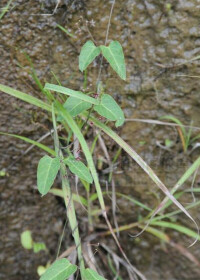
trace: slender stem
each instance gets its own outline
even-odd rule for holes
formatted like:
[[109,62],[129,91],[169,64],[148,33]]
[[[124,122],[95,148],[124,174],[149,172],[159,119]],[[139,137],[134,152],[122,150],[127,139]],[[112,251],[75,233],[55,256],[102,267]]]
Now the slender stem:
[[79,233],[78,224],[76,217],[75,209],[70,186],[67,174],[67,169],[63,161],[64,159],[63,154],[59,146],[59,140],[56,127],[56,121],[54,109],[54,104],[52,104],[52,118],[54,130],[54,141],[56,156],[59,157],[60,161],[60,173],[61,177],[63,194],[66,207],[67,215],[72,232],[72,233],[75,243],[77,251],[80,268],[81,278],[84,279],[84,269],[85,269],[83,256],[82,254],[81,241]]
[[[97,85],[97,94],[100,95],[101,95],[102,91],[101,93],[101,86],[99,86],[101,81],[101,73],[102,71],[103,57],[101,53],[101,59],[99,69],[96,85]],[[116,0],[113,0],[113,1],[110,12],[108,25],[107,26],[105,42],[104,44],[106,45],[107,43],[109,32],[111,20],[114,7],[115,3]],[[85,122],[82,128],[82,132],[83,130],[87,124],[91,113],[93,112],[94,105],[93,104],[89,111],[88,117]]]
[[85,268],[82,252],[80,235],[79,234],[78,223],[76,217],[75,209],[72,197],[71,189],[70,188],[69,181],[67,177],[67,171],[65,166],[64,163],[61,162],[61,174],[62,186],[64,198],[65,203],[67,211],[67,218],[68,216],[70,226],[72,230],[72,234],[76,245],[78,256],[80,267],[80,271],[82,279],[84,279],[83,274],[83,272]]
[[90,192],[90,186],[89,189],[87,191],[87,195],[88,209],[88,218],[89,230],[90,234],[93,230],[93,226],[92,215],[91,210],[92,212],[91,207]]
[[[107,43],[109,32],[111,20],[114,7],[115,3],[116,0],[113,0],[113,1],[110,12],[108,25],[107,27],[106,34],[105,43],[104,42],[105,46]],[[99,71],[97,81],[97,85],[98,85],[101,79],[102,64],[103,62],[103,57],[101,54],[101,58]]]
[[182,131],[180,127],[177,127],[178,132],[180,137],[184,152],[186,152],[187,151],[186,142]]

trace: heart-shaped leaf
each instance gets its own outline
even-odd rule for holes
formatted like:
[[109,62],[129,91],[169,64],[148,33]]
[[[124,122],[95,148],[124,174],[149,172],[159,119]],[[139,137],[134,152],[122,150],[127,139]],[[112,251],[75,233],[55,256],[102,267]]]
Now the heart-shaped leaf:
[[79,58],[79,70],[83,72],[88,66],[95,58],[95,57],[99,55],[101,50],[100,51],[100,47],[96,47],[92,41],[87,41],[83,46],[81,50],[81,52]]
[[39,162],[37,172],[37,184],[39,192],[43,195],[47,194],[53,184],[57,174],[60,168],[60,162],[59,158],[52,158],[46,155],[47,156],[42,157]]
[[71,275],[75,273],[77,269],[77,267],[76,265],[72,265],[67,259],[63,258],[63,259],[56,260],[45,272],[41,277],[40,280],[64,280],[68,279]]
[[116,127],[121,126],[124,122],[124,116],[123,112],[119,106],[113,98],[113,97],[107,94],[103,94],[99,105],[94,106],[94,110],[96,111],[102,116],[112,121],[116,121]]
[[[76,117],[78,115],[82,112],[88,110],[90,107],[91,109],[92,104],[81,100],[73,97],[69,97],[65,103],[64,103],[63,107],[69,112],[72,117]],[[64,119],[59,115],[58,114],[57,121],[61,121]]]
[[73,97],[69,97],[66,102],[65,102],[63,106],[71,115],[71,116],[75,117],[76,116],[82,112],[89,109],[90,107],[91,109],[92,104],[81,100]]
[[81,161],[77,160],[72,156],[70,156],[64,160],[64,163],[67,164],[71,172],[78,176],[80,178],[88,182],[88,183],[92,183],[93,180],[91,175],[88,169]]
[[91,269],[87,268],[88,269],[85,269],[83,274],[84,276],[84,280],[106,280],[105,278],[101,276],[95,271]]
[[104,46],[100,46],[100,47],[102,51],[103,55],[109,63],[113,69],[121,78],[121,79],[126,80],[126,69],[124,56],[123,51],[121,44],[117,41],[112,41],[109,45],[108,47]]

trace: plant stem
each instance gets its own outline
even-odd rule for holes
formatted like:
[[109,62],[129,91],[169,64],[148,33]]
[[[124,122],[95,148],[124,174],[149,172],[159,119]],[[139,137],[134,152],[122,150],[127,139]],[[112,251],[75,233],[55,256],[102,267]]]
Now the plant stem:
[[79,236],[78,223],[76,217],[75,209],[72,197],[71,189],[70,188],[69,181],[67,177],[67,171],[65,166],[64,163],[61,162],[61,167],[60,171],[61,174],[62,186],[64,198],[65,203],[67,211],[67,215],[69,220],[69,222],[72,232],[73,237],[76,245],[78,256],[79,261],[80,265],[80,271],[82,279],[84,279],[83,276],[83,270],[85,269],[83,257],[82,252],[80,234]]
[[92,232],[93,230],[93,226],[92,215],[91,210],[92,212],[91,207],[90,192],[90,186],[88,190],[87,189],[87,194],[88,208],[88,220],[89,228],[89,232]]
[[60,162],[60,173],[61,177],[63,194],[66,207],[67,215],[72,232],[72,233],[75,243],[77,251],[80,268],[81,278],[84,279],[84,269],[85,269],[83,256],[82,254],[81,241],[79,233],[78,224],[76,217],[75,209],[70,186],[67,174],[67,169],[63,161],[64,159],[63,153],[59,147],[59,140],[56,127],[56,121],[54,108],[54,104],[52,104],[52,118],[54,130],[54,139],[55,151],[58,158],[59,156]]

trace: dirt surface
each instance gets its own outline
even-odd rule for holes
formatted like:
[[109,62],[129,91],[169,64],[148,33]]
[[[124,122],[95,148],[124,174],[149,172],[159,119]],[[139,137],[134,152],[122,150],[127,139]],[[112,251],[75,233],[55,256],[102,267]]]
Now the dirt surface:
[[[198,0],[166,1],[127,0],[123,1],[117,0],[114,8],[108,40],[119,40],[123,47],[127,66],[127,82],[121,82],[105,61],[103,65],[102,80],[108,93],[112,94],[122,107],[128,119],[157,119],[164,115],[174,115],[186,125],[200,126],[199,70],[199,60],[189,61],[200,54],[200,41],[199,14],[200,4]],[[98,0],[78,1],[61,1],[55,11],[57,1],[13,0],[12,8],[0,22],[0,82],[38,97],[42,95],[30,74],[31,68],[25,53],[30,57],[38,76],[42,82],[55,82],[52,72],[58,77],[64,86],[80,90],[83,86],[83,75],[78,70],[78,56],[81,47],[89,38],[99,45],[104,43],[111,5],[111,1]],[[36,189],[36,174],[37,162],[44,153],[35,148],[17,162],[10,166],[29,146],[22,141],[0,135],[0,170],[5,169],[8,176],[0,177],[0,264],[0,279],[19,280],[38,279],[36,271],[38,265],[45,265],[47,261],[55,259],[59,240],[65,220],[65,208],[61,201],[50,194],[41,199]],[[122,129],[118,129],[118,133],[133,147],[156,172],[163,182],[170,188],[175,184],[186,169],[199,155],[199,148],[191,152],[192,148],[184,155],[179,136],[175,128],[128,121]],[[123,232],[120,239],[127,254],[134,265],[150,280],[195,280],[200,278],[200,268],[187,258],[175,248],[162,245],[156,237],[145,232],[138,240],[130,238],[127,232]],[[1,93],[0,104],[0,131],[18,134],[34,139],[38,139],[52,128],[47,115],[41,111],[9,96]],[[153,208],[163,196],[138,166],[122,153],[115,176],[117,191],[127,194]],[[30,228],[36,241],[45,241],[48,248],[47,253],[34,254],[22,248],[20,241],[20,232]],[[119,198],[117,217],[120,225],[127,224],[136,221],[143,210]],[[88,73],[88,91],[95,91],[100,59],[98,58],[90,67]],[[170,237],[185,248],[192,242],[171,230],[166,230]],[[198,243],[187,251],[200,260],[200,245]],[[182,213],[177,221],[194,229],[193,225]],[[72,241],[68,230],[62,246],[66,247]],[[163,149],[166,139],[172,140],[174,144],[169,150]],[[105,137],[112,156],[117,148]],[[70,37],[58,28],[57,23],[63,26],[74,36]],[[182,202],[186,204],[192,201],[191,195],[186,195]],[[199,221],[199,210],[191,210],[192,215]],[[52,147],[53,142],[51,136],[44,141]],[[0,8],[4,7],[8,1],[2,0],[0,4]],[[108,279],[114,279],[111,274],[104,271]],[[97,241],[109,244],[111,239]],[[183,186],[189,189],[191,181]],[[195,187],[200,183],[198,174]],[[199,131],[193,130],[193,135],[197,135]],[[58,180],[55,186],[60,186]],[[86,224],[83,218],[82,225]],[[103,154],[100,149],[99,154]]]

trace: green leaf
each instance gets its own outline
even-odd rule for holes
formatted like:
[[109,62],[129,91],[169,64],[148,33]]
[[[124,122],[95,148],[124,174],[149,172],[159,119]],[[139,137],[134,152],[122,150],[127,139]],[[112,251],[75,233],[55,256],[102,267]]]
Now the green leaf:
[[79,58],[79,70],[83,72],[94,59],[99,55],[101,51],[100,47],[96,47],[92,41],[90,40],[85,43],[82,48],[81,51]]
[[[75,201],[82,204],[86,207],[88,207],[88,204],[87,199],[86,199],[82,196],[79,194],[80,195],[73,193],[72,194],[73,201]],[[53,188],[48,192],[50,193],[57,196],[64,198],[64,194],[62,190],[60,189]]]
[[174,193],[180,186],[184,184],[187,179],[199,168],[200,164],[200,157],[198,157],[195,161],[186,171],[181,177],[176,184],[171,190],[171,193]]
[[[162,240],[166,242],[169,242],[170,240],[168,236],[168,235],[161,231],[153,227],[150,227],[150,226],[144,230],[152,234]],[[144,226],[138,226],[143,229],[144,229]]]
[[9,0],[6,5],[2,8],[0,10],[1,14],[0,12],[0,22],[1,20],[4,16],[9,10],[10,9],[11,9],[10,5],[12,4],[13,0]]
[[91,109],[92,104],[81,100],[73,97],[69,97],[66,102],[65,102],[63,106],[71,115],[72,116],[74,117],[78,115],[82,112],[89,109],[90,107]]
[[69,32],[67,29],[62,26],[58,24],[56,24],[56,28],[57,27],[68,35],[73,38],[76,38],[76,36]]
[[149,224],[156,226],[164,227],[173,229],[180,232],[185,234],[191,237],[196,238],[199,240],[200,240],[200,238],[197,233],[190,229],[184,226],[179,225],[174,223],[162,221],[154,221],[156,222],[152,222]]
[[56,110],[60,112],[62,114],[61,115],[67,123],[73,132],[76,136],[79,141],[84,154],[85,154],[86,159],[93,178],[94,180],[95,186],[98,196],[99,202],[101,206],[102,211],[105,211],[105,205],[103,197],[101,188],[98,177],[96,169],[94,163],[93,159],[86,141],[80,129],[74,120],[71,116],[63,107],[59,102],[56,102]]
[[98,105],[99,103],[99,101],[98,100],[87,95],[79,91],[72,90],[64,87],[62,86],[46,83],[44,89],[46,89],[61,93],[65,94],[66,95],[71,96],[78,99],[85,101],[92,104]]
[[47,156],[42,157],[39,162],[37,172],[37,183],[39,192],[43,195],[47,194],[53,184],[60,167],[60,163],[59,158],[52,158],[46,155]]
[[66,102],[65,102],[63,106],[71,115],[71,116],[75,117],[76,116],[82,112],[89,109],[90,107],[91,109],[92,104],[81,100],[73,97],[69,97]]
[[94,106],[94,110],[96,111],[102,116],[112,121],[116,121],[116,127],[121,126],[124,122],[124,116],[123,112],[119,106],[113,98],[113,97],[107,94],[103,94],[99,105]]
[[0,177],[4,177],[4,176],[8,175],[8,172],[7,174],[5,169],[1,169],[3,170],[0,170]]
[[84,276],[85,280],[106,280],[105,278],[101,276],[95,271],[91,269],[88,268],[84,270]]
[[34,242],[33,245],[33,249],[34,253],[37,253],[44,250],[45,251],[47,249],[45,244],[42,242]]
[[30,104],[34,105],[43,109],[51,112],[51,106],[48,104],[47,104],[41,100],[36,98],[32,96],[22,92],[14,89],[10,87],[0,84],[0,91],[1,91],[15,97],[20,99]]
[[39,142],[33,140],[26,137],[14,134],[0,132],[0,135],[4,135],[12,137],[17,138],[31,144],[36,146],[47,152],[52,155],[55,156],[55,151],[48,147],[44,145]]
[[172,147],[173,143],[173,141],[169,139],[165,139],[165,146],[169,148]]
[[195,142],[196,140],[200,138],[200,134],[198,134],[198,135],[191,139],[191,143]]
[[167,115],[166,115],[159,118],[162,120],[167,120],[172,121],[178,125],[179,125],[183,133],[185,140],[187,135],[185,128],[180,120],[173,116]]
[[72,265],[67,259],[63,258],[63,259],[56,260],[45,272],[41,277],[40,280],[64,280],[68,279],[71,275],[75,273],[77,269],[77,267],[76,265]]
[[45,270],[46,272],[47,268],[43,266],[38,266],[37,268],[37,272],[39,276],[40,276],[45,273]]
[[117,41],[112,41],[108,47],[104,46],[100,46],[100,47],[102,51],[103,55],[109,63],[110,65],[113,69],[121,78],[121,79],[126,80],[126,69],[124,56],[123,51],[121,44]]
[[[196,222],[195,221],[189,213],[177,200],[172,194],[175,192],[173,191],[176,186],[180,186],[181,185],[176,185],[170,192],[164,184],[157,176],[151,168],[147,164],[130,146],[120,137],[112,130],[107,126],[93,117],[91,115],[89,119],[93,122],[95,126],[99,127],[101,129],[109,136],[130,155],[147,174],[156,184],[164,193],[167,197],[167,201],[169,199],[188,217],[194,222],[195,226],[197,226]],[[160,205],[158,209],[161,209]],[[84,116],[87,117],[87,116],[88,115]]]
[[33,245],[33,239],[32,241],[31,231],[28,230],[24,231],[21,235],[21,243],[24,248],[29,250],[32,249]]
[[76,160],[73,156],[70,156],[64,160],[64,163],[67,164],[71,172],[78,176],[80,178],[88,182],[88,183],[92,183],[93,180],[91,175],[87,167],[80,161]]
[[[81,100],[73,97],[69,97],[65,103],[64,103],[63,107],[70,113],[72,117],[76,117],[78,115],[82,112],[88,110],[90,107],[91,109],[92,104]],[[64,119],[59,115],[58,114],[57,121],[61,121]]]
[[[117,192],[116,191],[116,196],[117,196],[121,197],[130,201],[134,204],[137,205],[142,208],[150,212],[153,210],[139,201],[133,198],[128,195],[125,195],[121,193]],[[98,198],[97,193],[92,194],[90,196],[90,200],[91,202],[94,201]],[[108,194],[112,195],[112,192],[107,191],[102,193],[104,194],[102,195],[108,195]]]

